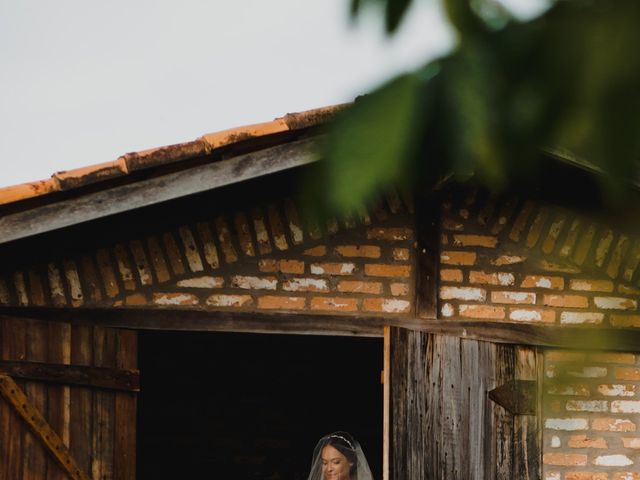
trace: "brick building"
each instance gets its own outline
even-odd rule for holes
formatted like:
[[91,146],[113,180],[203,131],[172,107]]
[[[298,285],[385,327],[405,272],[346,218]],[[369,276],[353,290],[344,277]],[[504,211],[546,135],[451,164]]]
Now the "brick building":
[[[493,194],[466,182],[416,196],[392,190],[371,208],[319,225],[305,221],[304,205],[295,200],[298,179],[317,160],[313,147],[333,108],[288,115],[268,123],[207,135],[188,143],[124,155],[114,162],[56,174],[44,181],[0,189],[0,479],[81,478],[162,478],[162,472],[189,477],[242,471],[245,478],[307,478],[294,459],[308,452],[317,437],[311,411],[333,408],[318,432],[353,399],[349,416],[364,416],[353,428],[367,436],[376,473],[384,478],[619,480],[640,479],[640,375],[638,294],[640,238],[629,215],[611,214],[596,201],[585,202],[554,188]],[[569,177],[576,191],[589,191],[593,177],[562,161],[548,157],[550,177],[561,186]],[[319,387],[328,368],[334,377],[348,371],[351,379],[326,398]],[[245,391],[241,376],[260,372],[249,381],[261,389]],[[259,409],[260,419],[245,419]],[[282,363],[268,364],[280,353]]]

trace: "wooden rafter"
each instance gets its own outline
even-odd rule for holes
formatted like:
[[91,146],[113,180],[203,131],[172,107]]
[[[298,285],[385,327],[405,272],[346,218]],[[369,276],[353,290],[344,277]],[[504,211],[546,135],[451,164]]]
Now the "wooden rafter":
[[56,432],[51,427],[38,409],[32,404],[23,391],[9,375],[0,374],[0,393],[14,409],[19,416],[24,420],[31,429],[35,435],[42,443],[47,451],[57,460],[60,465],[72,480],[90,480],[89,476],[79,468],[78,464],[71,455],[68,449]]

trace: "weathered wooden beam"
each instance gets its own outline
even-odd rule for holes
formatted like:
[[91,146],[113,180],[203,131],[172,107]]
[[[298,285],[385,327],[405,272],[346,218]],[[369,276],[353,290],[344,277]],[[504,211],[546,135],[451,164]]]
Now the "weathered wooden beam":
[[536,381],[530,380],[512,380],[488,392],[489,398],[509,412],[514,415],[536,415],[537,411],[537,386]]
[[313,147],[315,139],[304,139],[241,155],[226,160],[216,161],[184,170],[119,186],[7,215],[0,218],[0,244],[76,224],[186,196],[311,163],[319,159]]
[[423,318],[437,318],[438,314],[438,291],[440,251],[441,240],[440,235],[440,214],[441,200],[437,192],[433,192],[428,195],[417,198],[415,202],[416,210],[417,254],[416,295],[416,306],[415,310],[418,317]]
[[21,389],[9,375],[0,374],[0,393],[12,406],[16,412],[27,424],[36,436],[43,444],[45,448],[58,462],[71,479],[76,480],[90,480],[90,477],[78,467],[78,463],[74,459],[58,434],[53,430],[40,412],[30,401]]
[[383,438],[382,480],[390,480],[390,464],[391,454],[390,450],[391,420],[391,370],[392,366],[391,361],[391,330],[388,326],[384,328],[383,363]]
[[127,370],[112,368],[82,366],[25,361],[14,361],[0,360],[0,373],[23,379],[105,389],[132,392],[138,392],[140,388],[139,372],[135,370]]
[[90,325],[141,330],[216,331],[357,336],[382,337],[385,325],[402,327],[431,333],[489,342],[570,349],[640,352],[640,329],[629,328],[549,326],[529,324],[483,321],[459,321],[391,315],[343,315],[317,314],[308,312],[292,313],[209,311],[201,309],[147,308],[62,308],[40,307],[0,307],[0,316],[30,318]]

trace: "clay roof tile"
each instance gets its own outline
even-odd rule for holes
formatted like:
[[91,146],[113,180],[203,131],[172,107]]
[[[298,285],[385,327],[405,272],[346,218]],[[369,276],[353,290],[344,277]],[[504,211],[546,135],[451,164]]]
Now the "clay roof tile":
[[55,192],[60,191],[60,185],[57,179],[52,177],[48,179],[20,184],[2,188],[0,190],[0,205],[16,202],[30,198]]
[[124,161],[119,160],[83,167],[66,171],[61,171],[53,174],[53,178],[57,179],[60,185],[61,190],[68,190],[125,175],[128,173],[127,167]]

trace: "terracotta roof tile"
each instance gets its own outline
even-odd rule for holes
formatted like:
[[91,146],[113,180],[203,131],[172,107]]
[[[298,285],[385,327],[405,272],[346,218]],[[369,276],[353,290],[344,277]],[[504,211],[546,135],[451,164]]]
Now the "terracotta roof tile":
[[337,112],[344,109],[349,104],[341,104],[298,113],[288,113],[282,118],[287,125],[291,130],[297,130],[325,123],[335,116]]
[[60,190],[60,186],[56,178],[52,177],[53,178],[5,187],[0,189],[0,204],[6,204],[20,201],[26,199],[39,196],[58,191]]
[[61,190],[68,190],[82,186],[121,176],[128,173],[126,163],[122,160],[112,161],[71,170],[54,173],[53,178],[58,180]]
[[204,142],[200,139],[196,140],[137,152],[128,153],[120,157],[125,163],[130,173],[131,172],[165,164],[174,163],[185,159],[200,156],[206,154],[209,150]]
[[211,150],[242,141],[267,135],[289,131],[290,129],[284,120],[279,118],[271,122],[261,123],[204,135],[201,137],[209,149]]
[[288,131],[294,131],[326,123],[336,112],[345,108],[345,104],[296,113],[291,113],[269,122],[246,126],[204,135],[196,140],[122,155],[117,160],[56,173],[48,179],[0,188],[0,206],[61,191],[65,191],[127,175],[132,172],[177,162],[205,155],[219,148],[246,140]]

